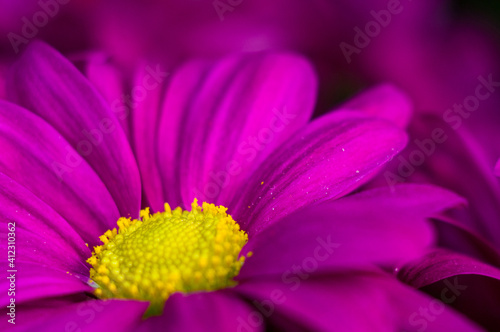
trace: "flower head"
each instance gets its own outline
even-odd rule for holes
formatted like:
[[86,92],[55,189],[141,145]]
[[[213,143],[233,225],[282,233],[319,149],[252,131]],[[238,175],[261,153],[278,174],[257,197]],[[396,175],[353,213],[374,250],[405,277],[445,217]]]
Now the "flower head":
[[[136,154],[111,108],[74,67],[46,45],[34,43],[18,63],[8,84],[9,98],[21,105],[0,101],[0,147],[3,152],[0,164],[0,203],[3,221],[15,222],[19,233],[19,297],[15,299],[31,319],[22,323],[26,329],[44,326],[49,329],[111,327],[116,330],[177,330],[258,330],[269,327],[323,330],[413,329],[408,317],[430,299],[403,285],[385,271],[422,255],[433,240],[433,230],[426,218],[463,202],[458,196],[431,186],[405,186],[376,189],[346,196],[368,180],[407,143],[404,130],[375,114],[397,101],[406,109],[406,99],[395,89],[350,104],[356,105],[308,122],[315,98],[314,75],[307,62],[296,56],[275,54],[230,58],[214,64],[195,62],[182,67],[159,89],[136,105],[130,138]],[[447,308],[429,326],[436,332],[453,323],[470,332],[476,327]],[[153,213],[146,209],[140,212],[142,188]],[[151,304],[159,316],[141,319]],[[352,313],[372,303],[373,308],[353,318]],[[93,320],[81,314],[81,308],[93,308]],[[199,207],[195,199],[199,195],[212,201]],[[99,286],[98,291],[89,285],[89,275]],[[165,201],[181,208],[171,210]],[[181,207],[191,205],[191,212]],[[323,310],[328,306],[335,314]]]
[[165,302],[172,293],[179,292],[187,293],[191,292],[217,290],[235,285],[233,279],[239,273],[246,256],[239,256],[241,250],[248,240],[248,236],[226,212],[227,208],[205,203],[200,207],[195,198],[191,211],[183,211],[180,207],[172,211],[166,202],[164,211],[150,215],[149,208],[141,211],[141,220],[121,218],[117,222],[119,229],[108,230],[100,238],[104,245],[95,247],[91,256],[87,261],[91,265],[90,278],[100,286],[94,293],[102,299],[125,298],[150,301],[149,312],[161,313]]

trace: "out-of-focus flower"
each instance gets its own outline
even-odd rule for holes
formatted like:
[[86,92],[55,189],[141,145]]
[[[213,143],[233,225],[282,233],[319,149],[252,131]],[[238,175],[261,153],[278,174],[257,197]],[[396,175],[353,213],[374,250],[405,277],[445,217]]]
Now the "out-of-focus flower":
[[[317,65],[324,83],[341,85],[345,93],[382,81],[392,81],[406,90],[412,97],[418,110],[444,110],[468,93],[477,76],[495,72],[499,69],[495,62],[499,50],[495,46],[495,38],[485,29],[480,27],[467,17],[455,16],[451,8],[452,2],[421,1],[417,2],[377,0],[365,1],[324,1],[320,0],[303,3],[252,1],[236,1],[229,5],[231,10],[224,11],[224,20],[219,16],[213,1],[185,1],[169,0],[144,3],[137,1],[120,2],[112,0],[97,7],[94,28],[103,48],[120,62],[135,65],[137,59],[149,58],[167,63],[173,63],[194,57],[213,58],[236,52],[252,52],[266,50],[294,50],[307,56]],[[348,45],[357,51],[347,56],[340,45]]]
[[[391,162],[383,175],[370,183],[370,187],[393,185],[400,183],[433,183],[450,189],[466,198],[468,202],[467,208],[459,209],[436,218],[435,222],[438,232],[438,246],[442,249],[437,249],[429,253],[427,257],[408,265],[401,273],[402,280],[431,294],[442,301],[441,291],[447,287],[442,281],[453,276],[465,290],[450,303],[469,317],[491,330],[499,324],[500,310],[500,297],[498,293],[500,282],[498,271],[500,264],[500,247],[498,246],[500,237],[499,216],[500,189],[498,180],[493,173],[493,163],[488,158],[487,147],[480,146],[471,134],[464,127],[457,131],[453,129],[441,118],[433,114],[420,115],[411,122],[409,133],[412,141],[405,150]],[[485,294],[491,294],[488,298],[488,305],[485,305]],[[487,308],[478,311],[478,307]]]
[[388,171],[371,185],[392,185],[406,182],[427,183],[431,182],[450,189],[466,198],[469,203],[469,208],[454,217],[460,219],[462,224],[488,239],[490,243],[499,249],[500,229],[498,222],[500,195],[500,186],[492,171],[494,164],[487,156],[488,147],[480,146],[471,133],[463,128],[459,131],[453,130],[443,119],[431,114],[417,116],[413,120],[409,129],[411,141],[405,151],[390,163]]
[[63,0],[26,0],[18,1],[0,0],[0,6],[2,10],[0,14],[0,59],[12,59],[28,46],[33,40],[42,39],[55,46],[62,52],[71,52],[84,50],[92,46],[94,39],[90,28],[92,22],[89,18],[99,1]]
[[[144,330],[159,329],[207,330],[283,328],[333,330],[417,330],[410,318],[423,306],[431,305],[428,298],[400,283],[379,268],[392,268],[421,255],[434,237],[426,218],[462,202],[458,196],[434,187],[413,185],[371,190],[342,198],[373,177],[405,144],[405,133],[388,121],[363,114],[380,106],[380,114],[388,114],[383,108],[395,101],[407,101],[394,90],[391,99],[384,95],[349,103],[361,109],[338,110],[307,124],[315,99],[314,75],[307,63],[293,55],[261,55],[254,57],[235,57],[213,64],[197,62],[186,65],[171,76],[158,104],[147,98],[138,107],[131,135],[139,166],[116,116],[95,90],[68,61],[42,43],[31,46],[8,78],[9,98],[20,105],[0,101],[0,143],[3,153],[0,162],[0,202],[3,224],[14,223],[17,233],[18,295],[15,303],[27,319],[20,322],[25,330],[84,329]],[[158,216],[143,212],[135,226],[121,218],[120,234],[109,232],[120,216],[138,218],[143,189],[148,203],[157,212],[164,200],[183,206],[198,194],[218,204],[224,203],[250,239],[240,255],[248,257],[236,278],[236,287],[187,295],[176,292],[168,298],[162,316],[141,320],[148,304],[131,298],[100,301],[88,295],[93,291],[87,283],[90,268],[84,263],[91,253],[85,244],[96,245],[101,234],[103,243],[121,236],[117,246],[142,223]],[[479,329],[446,306],[428,325],[430,331],[440,331],[450,327],[470,332]],[[112,285],[128,275],[115,276],[102,257],[103,269],[96,272],[109,275],[108,281],[98,280],[114,291]],[[128,248],[155,257],[157,247],[142,243],[152,251],[140,247]],[[154,74],[140,81],[154,84]],[[3,293],[2,306],[10,299]],[[145,105],[162,105],[160,110]],[[323,309],[332,306],[333,315]]]
[[[500,73],[497,61],[499,51],[495,36],[469,21],[454,22],[451,18],[447,21],[440,20],[441,27],[416,30],[409,34],[390,27],[360,56],[358,63],[364,66],[363,72],[371,76],[373,82],[383,79],[395,82],[409,93],[416,106],[417,111],[409,126],[410,143],[406,149],[389,167],[389,171],[399,177],[397,182],[431,183],[450,189],[468,200],[468,209],[459,210],[435,220],[441,249],[431,253],[423,259],[408,266],[414,275],[410,277],[403,271],[401,279],[443,301],[442,293],[446,286],[445,280],[451,276],[462,285],[463,291],[449,304],[490,330],[496,330],[499,323],[500,311],[499,277],[496,269],[500,267],[499,243],[500,239],[500,186],[492,171],[499,154],[499,146],[491,143],[498,141],[500,118],[497,110],[500,99],[498,92]],[[433,132],[437,130],[443,133],[435,141]],[[389,51],[396,42],[398,51]],[[389,184],[385,177],[380,184],[385,185]]]

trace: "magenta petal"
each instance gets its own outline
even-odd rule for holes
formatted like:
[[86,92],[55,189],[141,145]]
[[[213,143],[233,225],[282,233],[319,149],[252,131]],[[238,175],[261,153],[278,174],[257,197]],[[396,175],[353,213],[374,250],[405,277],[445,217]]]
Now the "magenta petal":
[[373,176],[379,168],[401,150],[406,143],[406,136],[404,132],[386,121],[370,118],[351,112],[335,112],[316,120],[295,134],[293,138],[277,149],[260,167],[247,182],[229,209],[247,232],[251,235],[283,217],[303,207],[316,203],[340,197],[359,187]]
[[435,249],[422,258],[406,265],[398,274],[398,278],[411,285],[420,289],[449,304],[492,331],[497,329],[500,323],[500,270],[475,259],[443,249]]
[[[55,130],[43,120],[34,114],[13,104],[0,100],[0,149],[2,153],[0,160],[0,171],[39,198],[59,214],[78,232],[85,242],[95,245],[98,240],[98,236],[115,224],[119,216],[117,207],[104,184],[91,167],[73,150],[68,142]],[[75,167],[68,168],[65,163],[69,163]],[[61,169],[65,171],[64,176],[60,176]]]
[[104,54],[98,53],[91,53],[85,58],[83,71],[85,75],[101,94],[111,107],[112,112],[116,115],[127,137],[130,137],[130,132],[129,123],[131,108],[127,103],[126,96],[124,92],[124,79],[121,73],[109,60]]
[[449,213],[451,215],[456,214],[460,217],[459,211],[465,211],[465,206],[464,209],[456,209],[445,214],[440,215],[433,219],[435,225],[437,229],[438,243],[441,246],[465,255],[473,257],[490,264],[500,266],[500,254],[493,244],[488,241],[485,237],[478,234],[478,232],[471,229],[461,219],[448,216]]
[[[500,210],[500,184],[497,177],[492,173],[492,167],[495,161],[490,160],[485,149],[478,141],[476,137],[464,129],[454,130],[440,117],[435,117],[427,115],[414,120],[411,126],[413,134],[420,142],[432,138],[432,133],[436,128],[444,131],[442,143],[436,144],[431,157],[421,166],[415,168],[415,173],[407,180],[422,182],[422,181],[431,182],[454,191],[466,198],[469,203],[470,215],[461,217],[464,224],[476,231],[486,238],[500,250],[500,224],[499,220]],[[410,152],[420,150],[415,140],[402,155],[407,160]],[[396,162],[395,166],[400,167]]]
[[[316,95],[316,79],[310,65],[300,57],[286,54],[243,56],[226,58],[212,66],[197,62],[190,63],[175,73],[166,96],[160,130],[159,151],[162,173],[167,175],[166,182],[174,186],[179,183],[184,204],[190,204],[193,198],[213,202],[228,202],[236,193],[240,184],[244,182],[248,174],[277,147],[307,122],[311,115]],[[177,168],[172,170],[174,164]]]
[[394,265],[422,255],[433,239],[432,226],[425,220],[434,214],[463,202],[461,198],[450,192],[432,186],[402,185],[393,189],[383,188],[371,190],[305,209],[283,219],[251,238],[243,250],[243,254],[252,250],[253,255],[247,259],[237,279],[245,279],[268,274],[279,274],[289,270],[294,266],[302,266],[306,268],[325,269],[372,264]]
[[[403,285],[393,278],[376,271],[346,271],[341,273],[307,274],[301,279],[297,276],[292,279],[257,279],[238,285],[234,290],[253,300],[252,303],[256,303],[255,312],[267,314],[271,322],[277,317],[285,317],[291,324],[308,331],[424,331],[482,331],[481,329],[442,303],[423,295],[417,291]],[[427,320],[423,317],[420,308],[439,311]],[[247,316],[243,317],[247,323],[256,318]],[[272,309],[272,315],[268,314]]]
[[383,84],[375,87],[361,93],[339,107],[340,109],[345,110],[359,111],[368,115],[375,116],[389,120],[400,127],[405,128],[408,124],[412,114],[412,104],[409,98],[404,93],[394,86],[387,84]]
[[[178,293],[171,296],[167,301],[162,316],[149,318],[142,327],[144,331],[157,331],[161,330],[170,331],[236,331],[241,324],[242,317],[248,316],[252,311],[252,307],[239,297],[232,291],[222,290],[224,291],[194,293],[189,295]],[[263,326],[256,328],[250,327],[250,329],[245,331],[263,331]]]
[[[165,197],[164,192],[164,185],[158,164],[159,157],[158,152],[158,145],[165,141],[158,140],[159,135],[172,135],[173,128],[162,128],[170,132],[159,134],[161,110],[162,110],[161,104],[163,100],[165,91],[165,84],[162,84],[163,77],[154,77],[150,74],[153,67],[147,66],[140,70],[135,80],[135,86],[140,87],[147,88],[145,95],[141,95],[140,99],[134,101],[133,122],[133,133],[132,138],[142,180],[143,187],[148,205],[155,211],[163,210],[165,201],[175,206],[179,204],[175,199],[169,200],[170,197]],[[171,116],[172,122],[166,126],[176,124],[174,118],[177,114],[165,108],[165,112]],[[171,150],[166,153],[176,154],[175,148]],[[171,185],[169,188],[174,188],[171,182],[165,182]]]
[[[6,240],[12,228],[15,235],[15,255],[17,260],[36,262],[40,262],[40,257],[43,257],[43,263],[57,269],[84,274],[89,272],[84,262],[90,255],[90,251],[78,233],[55,211],[25,188],[0,172],[0,205],[2,209],[0,220],[2,227],[1,233]],[[0,246],[6,253],[8,250],[8,242],[3,240]]]
[[23,313],[19,318],[18,324],[22,331],[37,331],[42,332],[65,331],[98,331],[135,332],[143,322],[142,317],[149,303],[144,302],[125,300],[111,300],[101,301],[92,299],[85,301],[76,303],[68,301],[59,301],[59,303],[52,304],[53,301],[46,300],[30,306],[19,308],[19,313]]
[[496,164],[494,170],[494,174],[498,177],[500,177],[500,159],[499,159]]
[[88,285],[85,280],[79,279],[80,276],[68,273],[65,271],[57,270],[44,266],[39,265],[44,263],[42,258],[40,264],[24,262],[18,260],[15,264],[15,272],[9,272],[9,270],[2,271],[2,277],[0,281],[0,286],[6,291],[1,293],[0,298],[0,304],[3,307],[8,304],[12,296],[8,296],[8,292],[10,281],[7,277],[14,276],[15,282],[15,301],[17,305],[40,299],[86,292],[92,292],[93,288]]
[[[159,184],[145,186],[146,194],[152,205],[158,210],[163,202],[157,200],[162,197],[173,206],[179,206],[183,204],[181,192],[180,167],[180,158],[183,141],[188,138],[181,135],[186,110],[190,110],[190,104],[194,95],[198,92],[199,87],[205,78],[205,74],[210,68],[209,64],[202,62],[192,62],[187,65],[180,67],[169,82],[165,94],[164,102],[157,105],[158,109],[138,106],[136,130],[149,136],[147,125],[152,119],[159,118],[158,135],[153,137],[159,137],[158,141],[150,142],[146,141],[147,137],[144,137],[144,141],[135,143],[139,155],[146,155],[155,158],[150,161],[138,160],[141,167],[141,175],[147,179],[159,171],[161,176],[163,187]],[[150,98],[146,99],[144,103],[154,103],[156,93]],[[158,161],[158,171],[154,172],[156,157]],[[153,173],[144,174],[144,169]],[[163,190],[162,194],[158,195],[159,189]],[[150,150],[156,146],[155,152]]]
[[475,259],[443,249],[434,249],[425,256],[404,266],[398,273],[398,278],[416,288],[420,288],[450,277],[458,275],[467,274],[481,275],[496,279],[500,281],[500,270],[490,265],[480,262]]
[[[126,137],[117,120],[107,104],[77,69],[67,60],[48,46],[40,42],[33,42],[14,68],[9,83],[9,95],[11,99],[37,114],[50,124],[70,143],[73,148],[81,153],[103,181],[114,199],[122,216],[138,217],[141,190],[140,179],[135,159]],[[64,166],[70,166],[65,161]]]

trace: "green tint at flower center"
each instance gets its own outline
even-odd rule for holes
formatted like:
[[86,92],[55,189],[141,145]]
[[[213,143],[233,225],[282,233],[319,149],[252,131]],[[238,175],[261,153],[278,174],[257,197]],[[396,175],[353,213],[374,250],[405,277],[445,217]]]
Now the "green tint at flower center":
[[141,211],[140,220],[134,219],[120,218],[117,223],[119,229],[108,230],[100,239],[104,245],[95,247],[91,257],[86,261],[91,264],[90,277],[99,287],[94,294],[103,299],[119,298],[151,301],[147,315],[161,314],[166,299],[174,292],[183,292],[210,291],[233,286],[237,283],[233,279],[239,272],[245,260],[244,256],[239,256],[241,250],[248,240],[248,236],[228,214],[226,207],[205,203],[200,207],[195,198],[191,211],[184,211],[179,207],[172,211],[169,205],[165,203],[165,211],[150,215],[149,208]]

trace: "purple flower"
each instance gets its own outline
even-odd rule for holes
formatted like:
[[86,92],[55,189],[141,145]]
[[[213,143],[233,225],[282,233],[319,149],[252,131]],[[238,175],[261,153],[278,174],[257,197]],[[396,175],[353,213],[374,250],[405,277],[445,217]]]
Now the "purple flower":
[[[500,196],[500,188],[498,180],[493,174],[494,160],[486,148],[492,150],[490,146],[481,146],[473,135],[464,128],[454,130],[442,119],[433,115],[428,114],[413,118],[409,131],[412,143],[397,157],[389,164],[384,176],[372,182],[370,186],[387,185],[390,173],[398,178],[396,182],[432,183],[452,190],[466,199],[468,203],[467,207],[453,210],[434,219],[437,230],[438,246],[422,258],[400,270],[400,277],[404,282],[421,289],[432,295],[438,300],[443,301],[441,292],[448,288],[446,282],[457,282],[467,288],[449,304],[492,331],[499,323],[500,296],[488,296],[484,294],[497,294],[500,287],[500,249],[499,245],[500,231],[498,220]],[[442,129],[444,140],[433,141],[432,131]],[[420,164],[416,163],[418,153],[422,153],[426,162]]]
[[[162,72],[148,70],[138,81],[153,87],[156,72],[159,84],[135,107],[128,139],[117,117],[95,88],[65,59],[44,44],[33,43],[13,69],[7,83],[9,102],[0,101],[0,197],[2,233],[13,223],[16,238],[15,283],[16,324],[27,330],[153,330],[231,330],[248,331],[268,329],[303,330],[416,330],[414,319],[420,308],[430,306],[433,300],[397,281],[395,277],[383,271],[420,257],[433,240],[433,229],[426,219],[463,202],[457,195],[428,185],[408,185],[370,190],[346,196],[371,179],[407,143],[404,131],[383,117],[392,117],[387,108],[408,110],[407,98],[388,86],[373,90],[324,117],[308,122],[315,100],[315,77],[307,62],[289,53],[228,58],[216,63],[192,62],[178,69],[161,83]],[[209,292],[175,293],[167,299],[162,315],[141,320],[149,303],[132,299],[96,300],[88,283],[89,267],[85,262],[104,231],[114,228],[119,217],[139,218],[142,190],[145,194],[144,203],[161,212],[164,202],[187,207],[195,196],[229,207],[230,213],[250,238],[240,255],[249,256],[236,277],[237,286]],[[456,330],[475,331],[479,329],[446,306],[427,323],[428,331]],[[10,297],[2,291],[1,306],[9,305]],[[403,124],[405,117],[395,113],[395,123]],[[11,280],[2,278],[6,288]],[[142,221],[151,217],[143,212]]]

